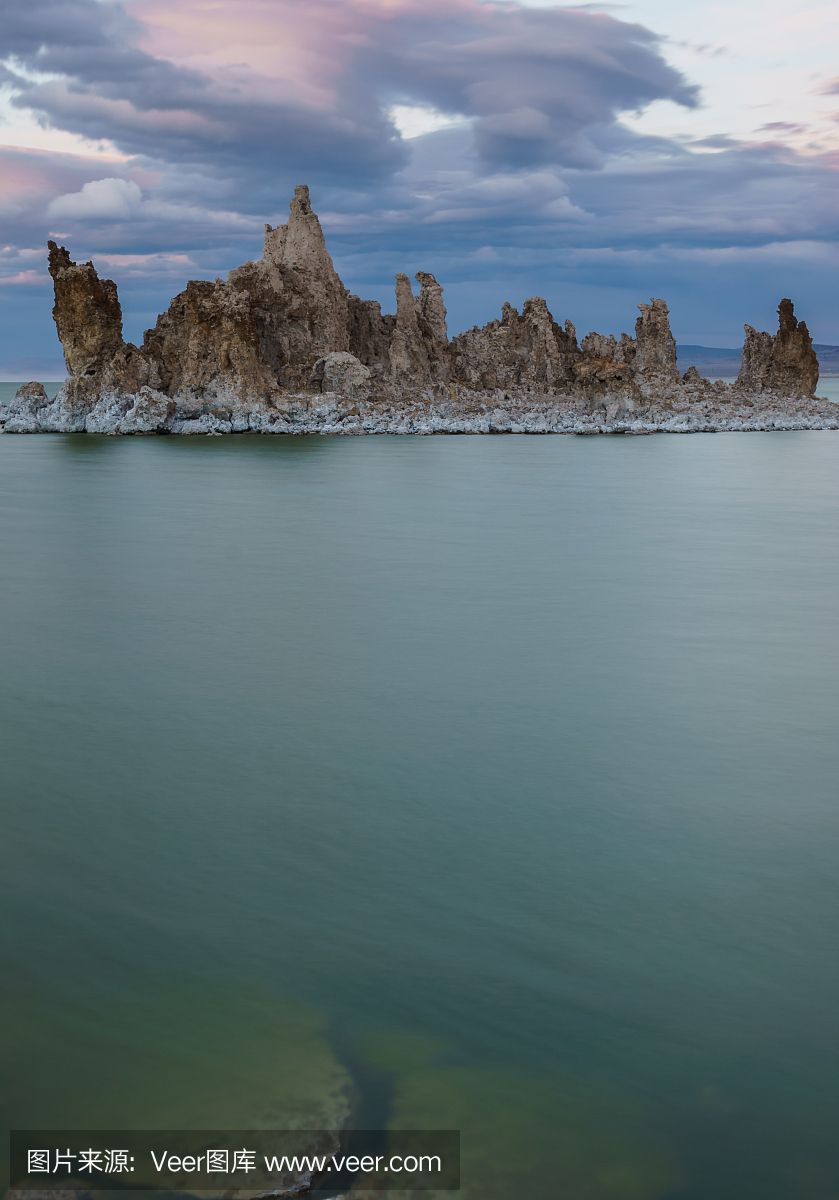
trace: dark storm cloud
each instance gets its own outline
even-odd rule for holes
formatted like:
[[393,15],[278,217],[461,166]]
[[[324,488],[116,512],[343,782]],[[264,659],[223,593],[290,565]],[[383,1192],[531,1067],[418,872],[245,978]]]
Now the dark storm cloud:
[[475,136],[478,156],[493,166],[527,166],[539,163],[591,166],[598,161],[598,154],[584,133],[591,126],[613,120],[619,111],[637,109],[655,99],[668,98],[690,107],[696,103],[696,91],[660,57],[655,36],[644,28],[580,10],[505,8],[487,8],[476,13],[472,22],[410,19],[393,22],[367,57],[368,70],[396,96],[425,101],[440,109],[476,117]]
[[76,90],[90,90],[109,97],[127,99],[141,107],[151,95],[168,104],[190,91],[197,94],[210,83],[197,72],[182,70],[139,49],[133,44],[140,35],[142,26],[129,16],[121,5],[88,0],[28,0],[24,3],[0,0],[0,20],[3,30],[2,47],[5,63],[5,79],[20,86],[24,105],[29,97],[38,97],[38,86],[27,77],[28,73],[65,75]]
[[[664,61],[649,30],[598,14],[564,9],[534,10],[487,5],[461,0],[436,11],[416,0],[397,12],[344,1],[340,7],[342,37],[336,40],[331,68],[323,68],[332,91],[331,103],[306,103],[305,97],[276,96],[254,70],[208,73],[181,67],[138,48],[143,26],[119,5],[88,0],[57,4],[35,0],[22,7],[3,0],[0,11],[7,28],[7,76],[18,84],[20,105],[30,107],[55,124],[93,139],[112,139],[124,152],[242,167],[255,174],[276,170],[274,159],[321,177],[382,178],[405,162],[405,149],[386,113],[390,102],[420,103],[475,119],[474,146],[478,159],[495,168],[550,163],[594,165],[598,156],[584,133],[589,126],[662,97],[693,105],[696,92]],[[275,21],[305,42],[312,36],[309,23],[335,16],[336,5],[284,0],[270,8]]]
[[[561,315],[595,327],[594,301],[606,307],[601,327],[630,328],[636,301],[657,294],[704,305],[715,288],[719,321],[737,331],[748,278],[766,279],[767,295],[796,293],[795,279],[814,294],[837,231],[834,172],[781,146],[745,147],[724,136],[691,145],[639,136],[619,123],[620,114],[659,99],[696,104],[695,90],[665,62],[655,35],[642,27],[582,9],[533,9],[463,0],[405,0],[398,7],[372,0],[240,0],[207,6],[191,0],[139,0],[129,7],[95,0],[32,0],[26,5],[0,0],[7,80],[17,89],[17,103],[56,127],[115,144],[124,160],[9,150],[0,152],[8,185],[3,210],[6,249],[0,256],[2,295],[24,296],[44,288],[41,304],[48,325],[48,284],[41,250],[48,234],[60,234],[77,260],[92,258],[119,282],[130,337],[136,337],[188,278],[212,277],[261,252],[262,221],[284,221],[293,184],[308,181],[339,270],[349,286],[392,307],[392,275],[397,270],[432,269],[445,284],[453,329],[496,315],[501,301],[545,293]],[[405,140],[391,120],[392,105],[418,106],[461,119],[460,127]],[[239,25],[251,31],[253,56],[239,62]]]

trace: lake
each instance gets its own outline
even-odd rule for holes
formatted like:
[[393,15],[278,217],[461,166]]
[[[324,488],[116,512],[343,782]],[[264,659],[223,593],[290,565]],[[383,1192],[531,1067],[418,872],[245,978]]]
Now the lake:
[[349,1097],[355,1124],[462,1128],[465,1197],[588,1200],[822,1200],[839,1192],[837,719],[839,715],[839,434],[803,433],[640,437],[103,438],[80,436],[0,437],[1,747],[3,768],[2,1103],[4,1124],[20,1127],[269,1127],[317,1120]]

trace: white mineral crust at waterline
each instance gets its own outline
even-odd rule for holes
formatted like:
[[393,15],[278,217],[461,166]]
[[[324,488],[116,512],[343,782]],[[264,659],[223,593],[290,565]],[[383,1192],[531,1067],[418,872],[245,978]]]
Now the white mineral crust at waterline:
[[234,433],[298,434],[673,433],[839,428],[839,406],[815,396],[819,365],[805,323],[796,321],[791,300],[780,301],[778,333],[762,333],[747,325],[739,379],[731,385],[702,378],[694,366],[680,376],[667,305],[661,298],[640,304],[634,337],[588,333],[579,344],[572,321],[558,325],[541,297],[526,300],[521,313],[505,302],[500,318],[449,339],[442,288],[431,273],[417,271],[418,295],[405,274],[396,275],[396,315],[382,314],[378,303],[349,294],[336,273],[306,187],[296,187],[287,225],[266,228],[263,257],[232,270],[226,282],[191,281],[145,334],[140,348],[124,341],[116,284],[98,276],[92,263],[74,264],[65,249],[49,242],[49,264],[55,287],[54,316],[70,376],[52,401],[39,383],[24,384],[9,405],[0,406],[0,424],[6,433],[63,433],[216,435]]

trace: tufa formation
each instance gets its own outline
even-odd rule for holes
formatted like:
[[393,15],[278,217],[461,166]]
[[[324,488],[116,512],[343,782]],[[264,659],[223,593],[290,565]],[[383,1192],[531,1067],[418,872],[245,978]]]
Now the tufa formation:
[[680,378],[667,305],[660,298],[640,306],[634,337],[590,333],[579,342],[573,323],[557,324],[542,297],[525,300],[521,313],[505,302],[500,318],[449,339],[442,288],[431,273],[417,272],[418,295],[406,274],[396,275],[396,314],[382,314],[379,304],[349,293],[336,273],[306,186],[296,187],[287,225],[266,226],[263,257],[230,271],[226,282],[190,281],[137,346],[123,340],[121,311],[115,283],[100,279],[92,264],[73,264],[65,248],[49,242],[49,269],[55,285],[54,317],[70,376],[52,402],[40,384],[27,384],[0,414],[6,432],[177,433],[268,432],[634,432],[769,428],[836,428],[837,407],[814,398],[819,366],[806,325],[796,321],[790,299],[780,301],[778,334],[759,333],[747,325],[741,372],[736,384],[710,383],[692,367]]

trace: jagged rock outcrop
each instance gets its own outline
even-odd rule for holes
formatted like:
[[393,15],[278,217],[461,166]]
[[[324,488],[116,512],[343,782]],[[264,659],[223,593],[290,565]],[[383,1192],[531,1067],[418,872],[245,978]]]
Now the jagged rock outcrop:
[[581,352],[585,355],[595,358],[601,358],[609,361],[613,360],[617,349],[617,344],[614,335],[607,336],[591,331],[580,343]]
[[444,382],[448,380],[450,372],[448,351],[449,343],[447,327],[447,312],[442,299],[443,289],[432,274],[418,270],[415,277],[420,286],[418,301],[420,333],[426,346],[426,351],[432,378]]
[[619,343],[613,335],[607,336],[591,331],[580,343],[581,357],[572,366],[576,383],[584,394],[589,410],[594,413],[603,408],[611,420],[634,413],[643,405],[643,396],[634,378],[633,364],[636,356],[636,342],[623,332]]
[[400,272],[396,276],[396,313],[388,353],[390,372],[395,379],[409,384],[420,384],[429,380],[443,382],[449,379],[448,338],[445,309],[442,299],[442,288],[432,274],[419,271],[415,276],[420,285],[420,296],[414,296],[408,275]]
[[350,298],[333,267],[319,221],[310,204],[307,187],[296,187],[287,225],[266,228],[262,260],[249,262],[230,272],[226,282],[190,282],[144,338],[143,354],[159,366],[159,388],[169,395],[190,394],[197,400],[242,392],[268,403],[282,389],[306,387],[315,361],[329,352],[349,352],[352,323]]
[[42,410],[50,405],[50,400],[42,384],[34,380],[21,386],[9,405],[0,404],[0,422],[8,432],[32,433],[40,432],[39,416]]
[[54,281],[55,299],[53,314],[70,378],[59,400],[59,407],[66,410],[64,424],[75,427],[84,427],[84,414],[104,395],[132,394],[144,385],[158,383],[156,364],[144,358],[133,344],[124,342],[122,335],[122,315],[115,282],[108,279],[100,280],[92,262],[78,264],[72,263],[66,250],[50,240],[48,244],[50,273]]
[[399,380],[423,380],[427,377],[429,363],[427,349],[421,335],[417,299],[413,294],[409,277],[401,272],[396,275],[396,321],[389,351],[391,373]]
[[742,363],[737,383],[739,387],[750,390],[775,392],[784,395],[814,395],[819,376],[818,360],[805,322],[796,322],[793,303],[790,299],[782,299],[779,305],[779,332],[775,335],[757,331],[748,324],[744,326],[746,337],[742,354]]
[[669,311],[664,299],[652,299],[650,304],[639,304],[640,315],[636,322],[635,354],[632,363],[634,377],[646,394],[653,394],[679,382],[680,378],[677,363],[676,344],[669,325]]
[[322,394],[337,393],[352,398],[365,398],[369,396],[372,376],[371,371],[350,353],[338,351],[328,354],[315,363],[310,379],[311,387]]
[[49,242],[49,265],[56,289],[54,315],[70,377],[52,402],[39,384],[27,384],[0,414],[6,432],[130,433],[444,431],[600,431],[744,427],[741,413],[757,407],[793,422],[830,423],[837,411],[813,400],[805,413],[801,399],[814,396],[819,366],[804,322],[796,323],[790,300],[780,302],[780,330],[773,338],[748,327],[737,389],[709,383],[693,367],[680,378],[667,305],[661,298],[639,306],[634,338],[589,332],[579,345],[572,321],[558,324],[541,296],[526,300],[521,312],[506,302],[500,318],[449,339],[442,288],[430,272],[417,271],[418,295],[404,272],[396,275],[396,314],[382,314],[379,304],[348,293],[335,270],[305,185],[295,188],[287,224],[266,228],[262,259],[231,270],[226,281],[190,281],[137,346],[124,341],[116,284],[99,276],[91,263],[75,265],[65,249]]
[[108,279],[100,280],[92,262],[77,265],[71,261],[67,250],[51,240],[48,244],[50,273],[54,281],[55,299],[53,314],[69,374],[76,378],[93,375],[123,349],[122,314],[115,283]]
[[363,301],[356,295],[349,295],[349,351],[361,362],[380,376],[388,370],[390,349],[396,324],[396,315],[382,314],[380,304],[376,301]]
[[694,386],[703,386],[709,383],[708,379],[701,376],[696,367],[692,364],[682,377],[682,383]]
[[452,379],[474,390],[522,389],[553,394],[574,385],[573,366],[581,357],[573,325],[568,321],[563,330],[554,320],[543,298],[535,297],[525,301],[521,315],[510,303],[503,304],[501,321],[496,319],[480,329],[476,327],[452,339],[449,349],[452,362]]

